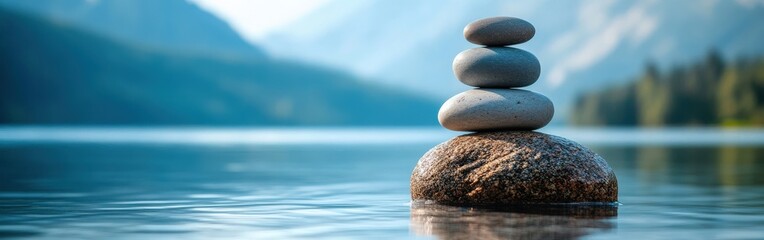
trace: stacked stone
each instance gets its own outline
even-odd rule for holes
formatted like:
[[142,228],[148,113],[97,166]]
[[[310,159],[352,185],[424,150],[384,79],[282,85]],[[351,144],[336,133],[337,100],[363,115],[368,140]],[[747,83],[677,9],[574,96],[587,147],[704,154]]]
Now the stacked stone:
[[453,63],[453,70],[458,80],[467,85],[478,88],[463,92],[447,100],[439,111],[438,120],[445,128],[458,131],[521,130],[532,130],[540,128],[549,123],[554,113],[553,103],[543,95],[531,91],[516,89],[534,84],[540,76],[540,63],[534,55],[526,51],[508,46],[529,41],[535,34],[535,28],[529,23],[521,19],[509,17],[494,17],[479,20],[467,25],[464,30],[464,36],[470,42],[486,46],[466,50],[456,56]]
[[539,60],[529,52],[508,46],[528,41],[535,35],[535,28],[524,20],[508,17],[496,17],[478,20],[465,26],[464,35],[468,41],[485,46],[464,51],[457,55],[453,64],[454,73],[461,82],[477,88],[463,92],[447,100],[441,108],[438,115],[439,122],[446,128],[458,131],[472,131],[476,133],[458,136],[431,149],[418,162],[411,176],[411,194],[413,200],[451,205],[501,207],[523,204],[597,203],[612,206],[617,200],[618,185],[615,174],[604,159],[584,146],[564,138],[534,131],[548,124],[554,114],[551,100],[540,94],[518,88],[534,84],[540,74]]

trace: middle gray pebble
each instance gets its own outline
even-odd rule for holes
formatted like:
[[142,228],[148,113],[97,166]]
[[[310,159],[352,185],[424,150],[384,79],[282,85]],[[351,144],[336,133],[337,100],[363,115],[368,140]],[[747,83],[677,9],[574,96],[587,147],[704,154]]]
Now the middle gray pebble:
[[458,80],[467,85],[475,87],[490,88],[515,88],[528,86],[536,82],[540,75],[541,69],[538,59],[531,53],[520,49],[509,47],[480,47],[466,50],[458,54],[453,61],[453,70]]

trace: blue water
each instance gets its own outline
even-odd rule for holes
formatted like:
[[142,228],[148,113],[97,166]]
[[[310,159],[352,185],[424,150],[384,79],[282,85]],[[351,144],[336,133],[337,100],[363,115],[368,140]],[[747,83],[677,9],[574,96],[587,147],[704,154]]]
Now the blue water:
[[458,134],[436,129],[266,129],[5,127],[0,129],[0,238],[71,239],[205,239],[209,238],[298,239],[399,239],[403,238],[482,239],[522,238],[647,239],[762,239],[764,235],[764,131],[755,129],[730,130],[708,129],[547,129],[543,131],[577,140],[602,155],[618,175],[621,205],[610,214],[584,214],[563,210],[542,211],[524,210],[495,211],[439,206],[411,205],[408,190],[409,175],[419,157],[432,146]]

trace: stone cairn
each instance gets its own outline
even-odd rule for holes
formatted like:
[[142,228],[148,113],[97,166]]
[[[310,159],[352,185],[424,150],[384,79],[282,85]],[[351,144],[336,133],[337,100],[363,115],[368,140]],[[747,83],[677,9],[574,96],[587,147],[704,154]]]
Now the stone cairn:
[[552,102],[546,97],[534,92],[517,88],[528,86],[536,82],[540,75],[540,63],[534,55],[526,51],[508,46],[525,42],[534,37],[535,29],[530,23],[521,19],[509,17],[492,17],[478,20],[467,25],[464,30],[465,38],[470,42],[484,46],[463,51],[456,56],[453,63],[453,72],[462,83],[476,88],[456,95],[445,102],[439,111],[438,119],[442,126],[450,130],[477,132],[456,137],[438,145],[429,151],[420,159],[411,176],[411,194],[414,201],[432,202],[449,205],[499,207],[512,205],[581,203],[614,204],[617,200],[617,180],[612,170],[604,159],[587,148],[567,139],[534,131],[548,124],[551,120],[554,110]]

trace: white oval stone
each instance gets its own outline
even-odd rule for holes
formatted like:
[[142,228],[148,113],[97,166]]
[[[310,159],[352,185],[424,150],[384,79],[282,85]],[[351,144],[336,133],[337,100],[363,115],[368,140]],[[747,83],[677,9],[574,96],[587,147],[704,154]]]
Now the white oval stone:
[[448,129],[458,131],[514,130],[535,130],[548,124],[553,117],[554,109],[552,102],[546,97],[535,92],[518,89],[495,89],[479,88],[463,92],[452,97],[443,104],[438,113],[438,119],[441,125]]

